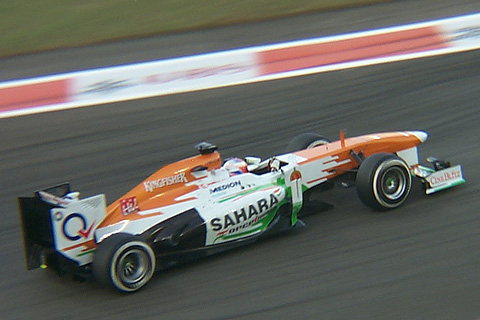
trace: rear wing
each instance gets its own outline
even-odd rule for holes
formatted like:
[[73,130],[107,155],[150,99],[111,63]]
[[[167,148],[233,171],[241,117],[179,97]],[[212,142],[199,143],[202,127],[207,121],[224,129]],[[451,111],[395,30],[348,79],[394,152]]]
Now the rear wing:
[[35,192],[33,197],[18,197],[18,204],[23,234],[23,241],[26,266],[28,270],[34,269],[46,264],[46,257],[54,252],[54,239],[50,214],[50,210],[55,207],[55,204],[45,201],[40,194],[46,194],[51,195],[52,199],[56,198],[61,199],[67,194],[71,193],[70,185],[66,183]]
[[18,197],[18,203],[23,234],[23,240],[26,265],[28,270],[50,266],[57,268],[61,266],[65,260],[80,266],[90,263],[93,258],[93,253],[96,247],[94,239],[94,231],[106,214],[106,202],[103,194],[79,200],[79,193],[71,191],[70,185],[66,183],[35,192],[33,197]]

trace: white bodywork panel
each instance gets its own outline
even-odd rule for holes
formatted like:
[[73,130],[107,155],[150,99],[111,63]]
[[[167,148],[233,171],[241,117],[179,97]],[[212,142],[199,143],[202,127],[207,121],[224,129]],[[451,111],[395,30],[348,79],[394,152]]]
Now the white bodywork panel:
[[418,164],[419,162],[418,156],[418,152],[417,147],[413,147],[411,148],[405,149],[397,152],[397,155],[401,158],[411,167]]
[[75,200],[66,202],[64,208],[53,208],[50,212],[54,237],[55,249],[63,255],[68,258],[78,262],[80,266],[84,265],[92,261],[93,257],[93,251],[90,246],[86,246],[87,243],[93,241],[94,235],[93,231],[106,215],[106,205],[105,196],[102,194],[79,200]]

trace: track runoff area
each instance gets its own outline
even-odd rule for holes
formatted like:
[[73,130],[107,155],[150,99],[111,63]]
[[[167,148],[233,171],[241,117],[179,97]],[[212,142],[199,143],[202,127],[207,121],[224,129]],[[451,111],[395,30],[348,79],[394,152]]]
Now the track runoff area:
[[461,52],[480,48],[480,13],[407,25],[326,37],[316,38],[212,53],[193,56],[120,66],[0,83],[0,118],[5,118],[129,100],[251,83],[351,68],[411,59]]

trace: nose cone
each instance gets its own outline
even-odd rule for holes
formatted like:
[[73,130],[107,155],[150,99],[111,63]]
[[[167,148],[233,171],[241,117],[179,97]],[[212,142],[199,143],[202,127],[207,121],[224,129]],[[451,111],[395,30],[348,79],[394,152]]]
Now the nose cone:
[[408,133],[413,135],[417,137],[422,143],[426,141],[428,137],[428,134],[426,132],[422,131],[409,131]]

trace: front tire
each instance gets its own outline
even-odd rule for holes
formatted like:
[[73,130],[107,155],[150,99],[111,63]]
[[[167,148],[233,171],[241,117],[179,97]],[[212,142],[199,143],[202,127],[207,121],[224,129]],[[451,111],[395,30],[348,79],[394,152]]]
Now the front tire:
[[359,168],[356,179],[356,186],[358,195],[360,199],[366,206],[379,211],[383,211],[396,208],[402,205],[410,193],[411,185],[411,174],[408,166],[404,161],[394,154],[379,153],[371,156],[364,160]]
[[151,278],[155,270],[155,266],[156,262],[154,252],[148,244],[135,237],[124,234],[118,234],[110,237],[101,242],[96,251],[92,266],[95,279],[99,282],[104,285],[110,286],[122,292],[133,292],[138,290],[144,286]]

